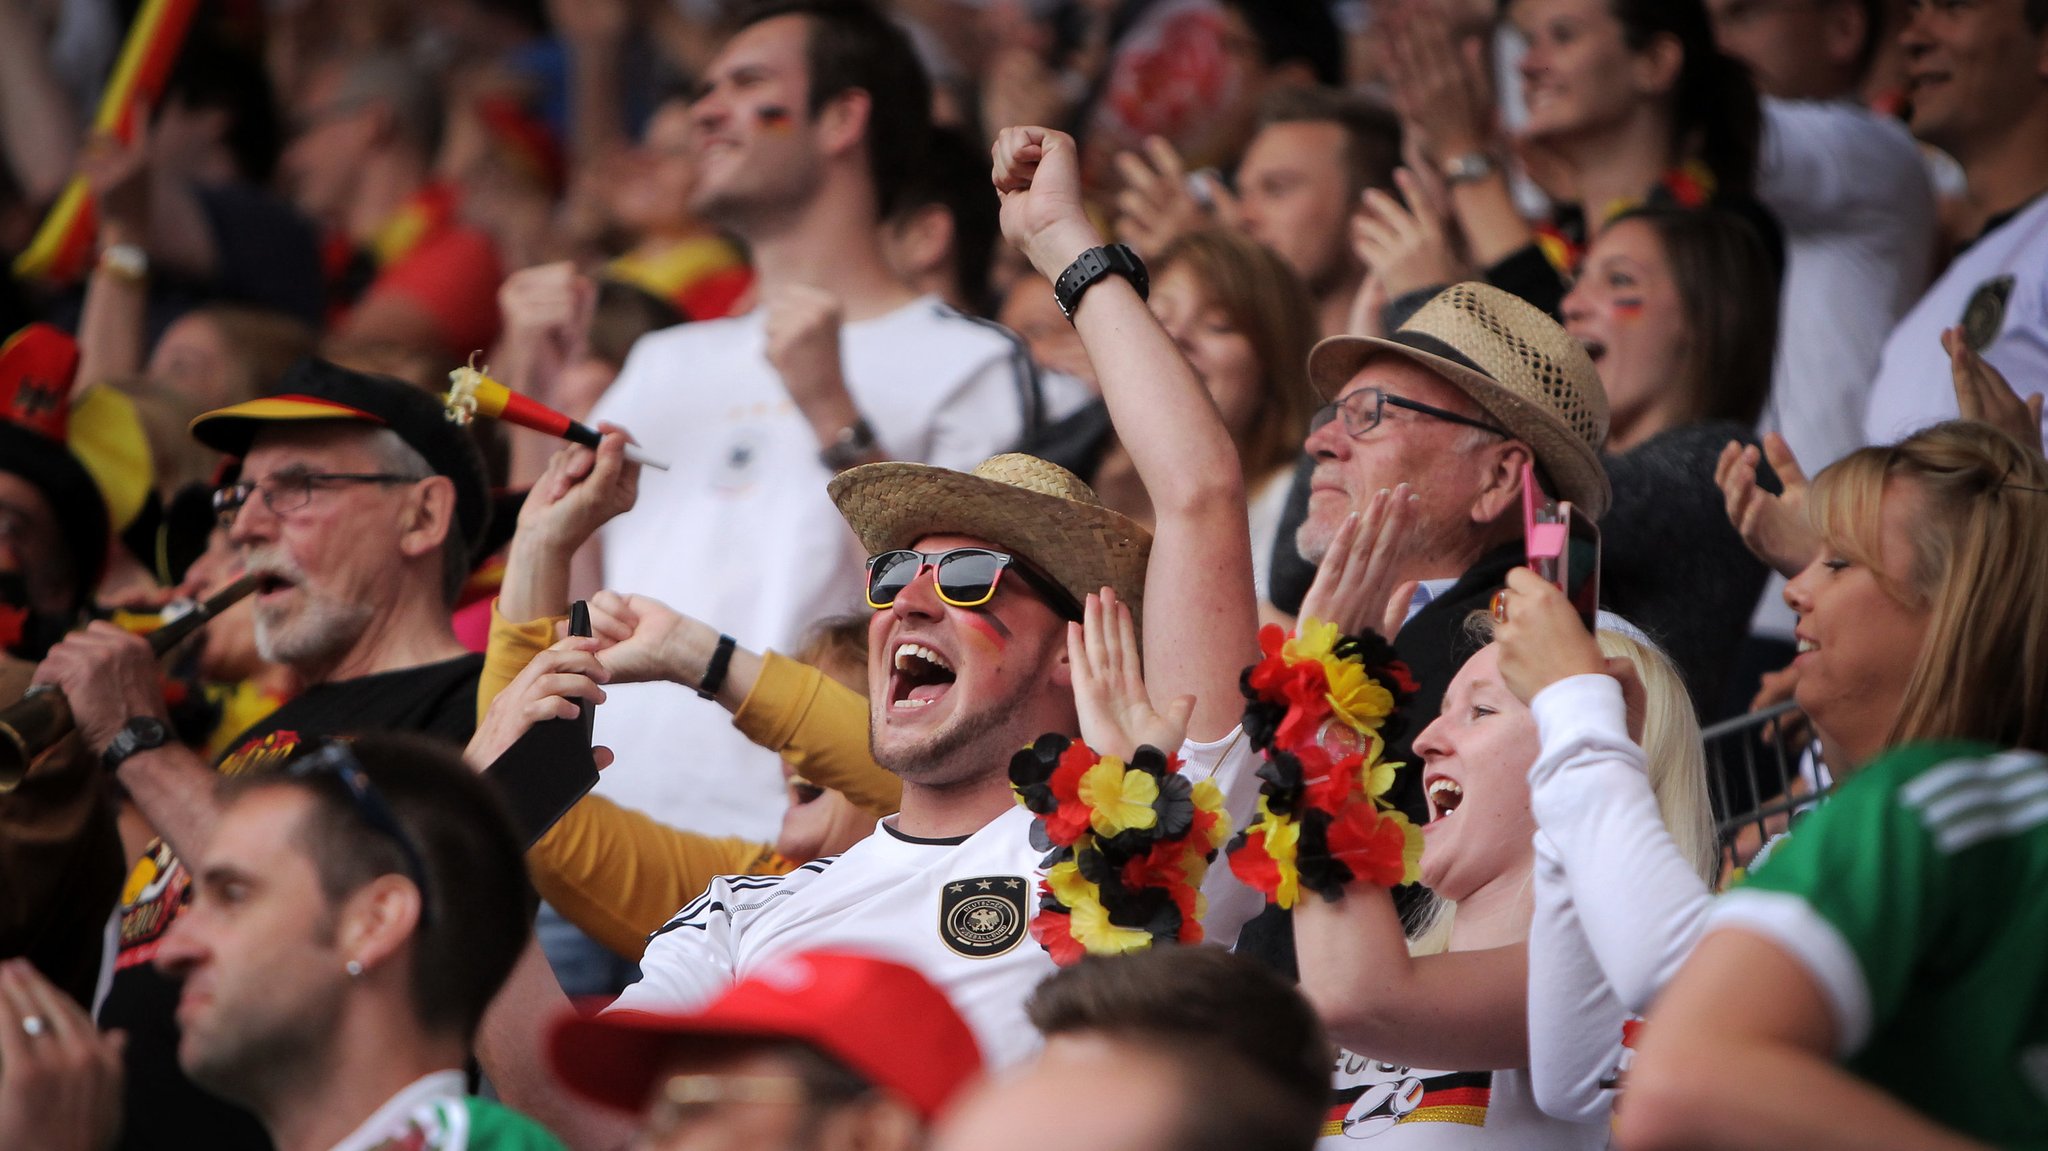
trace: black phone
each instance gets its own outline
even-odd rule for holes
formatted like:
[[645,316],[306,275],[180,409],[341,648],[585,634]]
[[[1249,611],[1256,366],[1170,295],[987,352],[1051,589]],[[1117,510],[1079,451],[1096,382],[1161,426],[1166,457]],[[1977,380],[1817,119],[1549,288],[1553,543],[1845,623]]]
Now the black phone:
[[[530,847],[594,786],[599,777],[592,752],[593,703],[581,700],[576,718],[544,720],[533,725],[486,769],[482,776],[499,790],[526,845]],[[592,634],[587,603],[577,600],[570,612],[569,635],[586,636]]]

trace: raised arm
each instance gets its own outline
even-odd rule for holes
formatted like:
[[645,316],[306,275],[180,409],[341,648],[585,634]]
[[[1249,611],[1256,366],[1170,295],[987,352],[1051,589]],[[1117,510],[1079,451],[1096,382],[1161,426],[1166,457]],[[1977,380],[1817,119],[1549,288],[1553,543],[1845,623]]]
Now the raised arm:
[[1301,988],[1337,1043],[1366,1056],[1413,1066],[1475,1070],[1528,1067],[1526,944],[1412,957],[1388,888],[1355,883],[1334,903],[1306,893],[1295,907],[1294,926]]
[[[1091,286],[1072,318],[1099,378],[1114,426],[1152,500],[1157,520],[1143,606],[1144,650],[1154,701],[1192,694],[1196,700],[1188,735],[1202,742],[1217,740],[1235,727],[1240,707],[1236,686],[1240,671],[1255,655],[1257,624],[1245,492],[1237,454],[1219,413],[1190,365],[1127,280],[1110,275]],[[995,185],[1001,197],[1004,235],[1051,282],[1077,258],[1102,242],[1082,207],[1077,145],[1064,133],[1033,127],[1005,128],[995,144]]]

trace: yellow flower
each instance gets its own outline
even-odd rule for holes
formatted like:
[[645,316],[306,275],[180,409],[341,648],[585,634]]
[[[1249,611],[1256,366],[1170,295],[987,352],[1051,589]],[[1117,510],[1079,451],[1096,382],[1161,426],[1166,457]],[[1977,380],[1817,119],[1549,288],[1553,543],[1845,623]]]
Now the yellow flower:
[[1215,817],[1210,823],[1205,844],[1193,845],[1205,850],[1218,850],[1230,839],[1232,830],[1223,795],[1219,787],[1211,779],[1202,779],[1191,787],[1191,797],[1197,811],[1211,814]]
[[1333,651],[1343,636],[1335,623],[1310,619],[1301,622],[1295,636],[1283,645],[1282,653],[1290,662],[1311,658],[1322,663],[1328,687],[1327,698],[1336,717],[1361,734],[1374,732],[1393,709],[1393,694],[1368,674],[1364,666],[1355,660],[1338,658]]
[[1056,864],[1048,870],[1045,880],[1047,888],[1059,902],[1071,909],[1100,901],[1099,889],[1095,883],[1083,877],[1076,862],[1070,859]]
[[1097,834],[1108,838],[1130,829],[1149,829],[1157,824],[1157,814],[1152,807],[1159,795],[1157,781],[1144,771],[1126,771],[1121,760],[1106,756],[1083,774],[1078,789],[1080,799],[1091,811],[1091,827]]
[[1397,762],[1384,762],[1376,758],[1382,748],[1376,746],[1361,769],[1361,780],[1365,795],[1376,800],[1385,794],[1394,782],[1397,770],[1406,764]]
[[1404,837],[1403,858],[1404,870],[1403,883],[1413,883],[1419,881],[1419,865],[1424,846],[1424,837],[1421,829],[1399,813],[1392,814],[1399,817]]
[[1299,623],[1295,634],[1282,645],[1282,656],[1290,663],[1306,659],[1326,660],[1332,656],[1336,644],[1341,638],[1341,632],[1335,623],[1314,619],[1303,619]]
[[1110,922],[1107,911],[1098,900],[1072,906],[1069,924],[1070,933],[1091,955],[1114,955],[1141,951],[1151,947],[1152,935],[1144,929],[1124,927]]
[[1278,818],[1268,810],[1262,796],[1258,821],[1252,827],[1264,833],[1264,849],[1277,866],[1278,880],[1273,901],[1284,910],[1292,908],[1299,896],[1299,876],[1297,860],[1301,830],[1299,820]]

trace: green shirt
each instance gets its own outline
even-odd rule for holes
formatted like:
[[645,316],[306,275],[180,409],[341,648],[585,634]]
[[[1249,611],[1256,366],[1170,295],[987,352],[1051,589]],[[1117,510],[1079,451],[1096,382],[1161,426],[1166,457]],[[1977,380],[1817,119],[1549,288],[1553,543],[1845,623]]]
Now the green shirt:
[[1950,743],[1906,747],[1889,751],[1845,783],[1753,872],[1747,883],[1718,901],[1711,924],[1739,926],[1770,938],[1800,960],[1829,998],[1846,1068],[1939,1123],[2000,1145],[2048,1147],[2048,757],[1976,744]]

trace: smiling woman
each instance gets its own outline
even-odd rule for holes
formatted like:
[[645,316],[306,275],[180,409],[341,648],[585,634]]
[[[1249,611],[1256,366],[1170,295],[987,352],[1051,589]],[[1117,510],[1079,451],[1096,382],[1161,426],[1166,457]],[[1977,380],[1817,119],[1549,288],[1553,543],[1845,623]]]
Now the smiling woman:
[[[1575,992],[1576,1012],[1541,1013],[1529,985],[1537,933],[1549,933],[1546,955],[1591,955],[1568,910],[1545,909],[1546,922],[1535,923],[1536,825],[1528,776],[1540,750],[1537,722],[1502,672],[1502,645],[1490,644],[1465,663],[1445,694],[1442,713],[1415,740],[1430,803],[1420,873],[1438,901],[1410,946],[1386,889],[1355,883],[1335,903],[1304,897],[1295,920],[1303,989],[1340,1045],[1325,1146],[1374,1135],[1392,1146],[1439,1146],[1451,1134],[1465,1147],[1605,1148],[1611,1092],[1594,1091],[1593,1106],[1564,1118],[1538,1109],[1539,1083],[1531,1066],[1611,1069],[1620,1053],[1626,1013],[1588,957],[1553,969]],[[1653,783],[1672,837],[1702,848],[1711,841],[1692,711],[1664,656],[1632,640],[1602,632],[1601,647],[1628,665],[1645,685]]]
[[1778,277],[1766,245],[1749,219],[1725,209],[1639,208],[1615,218],[1594,244],[1562,309],[1568,331],[1588,347],[1611,406],[1605,462],[1616,497],[1603,518],[1602,605],[1656,635],[1684,673],[1688,687],[1705,714],[1719,699],[1768,573],[1726,523],[1721,494],[1714,483],[1714,461],[1727,441],[1751,443],[1769,391],[1778,322]]

